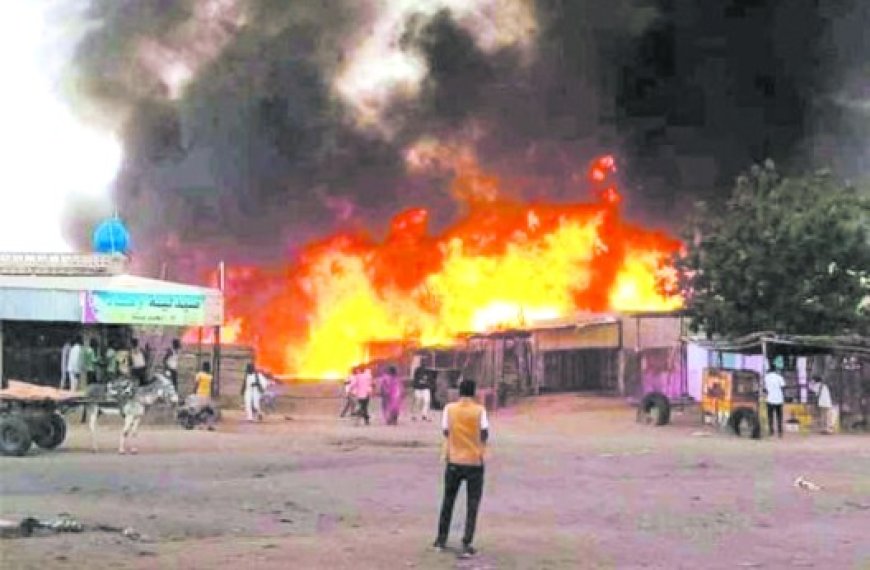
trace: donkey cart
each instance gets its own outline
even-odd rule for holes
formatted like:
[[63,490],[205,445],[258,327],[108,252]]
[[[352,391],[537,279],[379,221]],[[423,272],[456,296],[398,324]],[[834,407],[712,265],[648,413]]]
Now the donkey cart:
[[53,388],[37,386],[28,383],[9,381],[9,387],[0,390],[0,454],[7,456],[24,456],[34,443],[42,449],[51,450],[56,448],[65,440],[67,429],[63,414],[74,408],[86,404],[86,399],[79,394],[58,390]]

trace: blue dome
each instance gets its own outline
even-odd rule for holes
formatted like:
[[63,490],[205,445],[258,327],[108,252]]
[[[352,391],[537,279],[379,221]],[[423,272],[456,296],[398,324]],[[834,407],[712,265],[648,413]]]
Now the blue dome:
[[108,254],[115,253],[128,254],[130,247],[130,236],[128,231],[122,221],[117,218],[110,218],[99,224],[93,234],[93,248],[96,253],[104,253]]

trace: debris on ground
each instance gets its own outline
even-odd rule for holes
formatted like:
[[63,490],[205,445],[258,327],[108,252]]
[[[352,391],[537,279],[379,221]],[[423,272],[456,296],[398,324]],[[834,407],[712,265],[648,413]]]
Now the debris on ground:
[[794,487],[812,491],[816,491],[821,490],[821,486],[818,485],[807,479],[802,476],[798,476],[793,483]]
[[13,521],[5,520],[0,521],[0,536],[6,538],[29,537],[35,534],[42,535],[53,533],[70,532],[82,532],[84,529],[83,525],[68,515],[61,515],[57,519],[49,521],[42,521],[32,517],[26,517],[17,523]]
[[696,431],[691,433],[691,436],[696,437],[711,437],[713,434],[711,432],[703,431]]
[[86,526],[67,514],[62,514],[57,519],[45,521],[30,517],[25,517],[19,522],[0,519],[0,538],[19,538],[37,536],[46,536],[51,534],[66,533],[101,532],[118,533],[131,540],[142,541],[148,541],[146,537],[131,527],[124,528],[101,524]]
[[630,451],[619,453],[606,453],[597,455],[604,458],[617,457],[625,457],[645,455],[652,453],[652,451],[648,449],[642,449],[635,451]]

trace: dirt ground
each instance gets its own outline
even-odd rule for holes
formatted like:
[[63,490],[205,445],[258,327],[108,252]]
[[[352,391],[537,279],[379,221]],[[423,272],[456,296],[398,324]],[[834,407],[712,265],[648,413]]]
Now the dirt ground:
[[[436,423],[411,423],[406,415],[398,427],[353,425],[337,418],[338,401],[288,401],[262,425],[243,424],[237,411],[228,411],[217,432],[187,431],[168,425],[146,427],[140,435],[138,456],[116,455],[117,425],[108,422],[100,437],[101,453],[91,454],[86,431],[75,420],[68,440],[57,452],[32,452],[28,457],[0,459],[0,517],[17,520],[27,515],[45,519],[67,512],[85,524],[135,528],[142,536],[138,541],[110,531],[0,540],[0,564],[4,568],[279,568],[374,569],[413,568],[546,569],[573,568],[870,568],[870,437],[788,435],[783,439],[754,441],[717,434],[704,437],[693,412],[675,416],[674,425],[656,428],[635,424],[633,410],[617,400],[562,394],[531,399],[491,416],[493,431],[474,560],[458,560],[453,552],[431,552],[441,491],[440,436]],[[464,496],[460,494],[449,544],[457,546],[464,518]],[[814,493],[791,485],[801,475],[824,487]]]

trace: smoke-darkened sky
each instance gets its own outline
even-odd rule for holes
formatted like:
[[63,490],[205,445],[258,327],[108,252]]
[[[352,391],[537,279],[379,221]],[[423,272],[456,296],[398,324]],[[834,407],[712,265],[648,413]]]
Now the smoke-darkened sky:
[[92,0],[91,16],[96,24],[78,47],[73,72],[76,100],[85,113],[104,114],[121,127],[126,158],[115,191],[121,213],[128,219],[139,247],[153,262],[168,261],[184,272],[216,258],[275,260],[310,238],[356,224],[383,231],[390,216],[403,207],[430,206],[435,224],[446,224],[457,211],[444,177],[409,174],[403,156],[421,138],[472,143],[482,163],[510,180],[511,191],[530,197],[565,200],[585,198],[577,176],[596,154],[614,152],[622,166],[629,217],[675,230],[692,200],[720,196],[740,170],[768,155],[787,168],[804,168],[813,161],[834,166],[847,176],[862,175],[870,166],[870,41],[870,3],[860,0],[723,0],[715,2],[692,0],[503,0],[300,0]]

